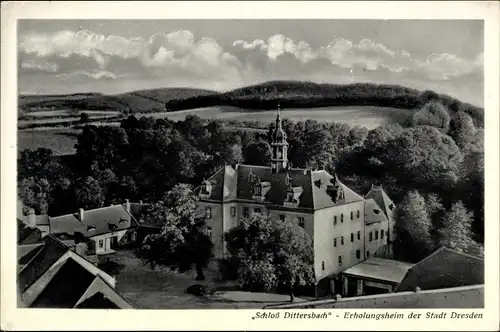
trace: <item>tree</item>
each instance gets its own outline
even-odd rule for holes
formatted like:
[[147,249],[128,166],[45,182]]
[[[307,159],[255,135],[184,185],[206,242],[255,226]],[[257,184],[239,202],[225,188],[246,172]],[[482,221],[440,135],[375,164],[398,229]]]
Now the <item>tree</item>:
[[[21,181],[19,184],[19,194],[24,205],[26,209],[33,208],[36,214],[47,214],[49,207],[51,186],[48,180],[44,178],[39,178],[31,177]],[[22,212],[27,213],[27,210]]]
[[450,137],[442,134],[436,128],[427,126],[420,126],[413,128],[407,129],[395,139],[390,141],[384,154],[383,153],[384,164],[391,167],[389,171],[398,179],[404,183],[411,183],[418,188],[423,188],[439,190],[449,189],[455,186],[459,177],[459,171],[460,165],[463,159],[463,155],[454,142]]
[[262,140],[257,142],[253,142],[249,144],[244,148],[243,152],[245,163],[252,165],[268,165],[270,162],[272,151],[271,153],[271,148],[270,144]]
[[188,185],[179,184],[166,194],[163,200],[153,205],[147,212],[144,218],[152,223],[162,227],[161,234],[147,236],[138,252],[138,256],[149,262],[153,268],[155,264],[164,265],[181,272],[189,271],[195,265],[198,280],[204,280],[203,269],[207,266],[212,256],[213,243],[206,233],[206,217],[197,207],[197,197]]
[[414,126],[425,125],[432,126],[441,130],[446,133],[448,131],[450,123],[450,117],[448,112],[442,104],[434,102],[429,102],[422,107],[419,111],[413,114],[412,122]]
[[294,223],[277,221],[266,214],[253,213],[249,218],[244,218],[239,225],[229,230],[225,235],[228,250],[231,256],[239,261],[238,273],[242,287],[254,290],[262,289],[267,290],[280,286],[285,286],[289,289],[290,301],[294,301],[294,288],[298,285],[308,285],[314,282],[312,240],[303,228]]
[[105,201],[105,194],[98,180],[90,176],[78,180],[75,186],[75,193],[77,204],[79,208],[88,209],[93,209],[97,208],[102,207]]
[[80,115],[80,123],[82,124],[89,123],[90,121],[90,119],[88,113],[82,112]]
[[429,216],[424,198],[416,191],[411,191],[406,194],[396,212],[396,221],[395,228],[398,235],[395,250],[397,254],[408,258],[413,261],[417,261],[426,256],[431,252],[433,248],[431,236],[431,229],[432,225]]
[[468,253],[470,248],[476,245],[472,237],[471,226],[473,215],[465,207],[460,200],[452,205],[449,211],[445,215],[442,221],[443,227],[439,231],[440,238],[438,242],[442,245],[455,250]]
[[476,129],[472,119],[469,115],[462,111],[459,111],[456,115],[452,117],[448,134],[452,137],[455,142],[460,149],[465,152],[467,150],[472,148],[477,138],[481,138],[476,135]]

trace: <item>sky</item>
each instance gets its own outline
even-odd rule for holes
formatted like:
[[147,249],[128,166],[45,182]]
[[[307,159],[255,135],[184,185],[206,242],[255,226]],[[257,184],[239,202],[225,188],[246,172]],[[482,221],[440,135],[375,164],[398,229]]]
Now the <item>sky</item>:
[[55,94],[84,92],[119,93],[143,89],[170,87],[189,87],[223,91],[271,80],[305,80],[320,83],[344,84],[358,82],[398,84],[423,90],[428,89],[447,94],[483,107],[484,83],[483,73],[484,27],[482,20],[321,20],[301,19],[247,20],[18,20],[18,91],[23,94]]

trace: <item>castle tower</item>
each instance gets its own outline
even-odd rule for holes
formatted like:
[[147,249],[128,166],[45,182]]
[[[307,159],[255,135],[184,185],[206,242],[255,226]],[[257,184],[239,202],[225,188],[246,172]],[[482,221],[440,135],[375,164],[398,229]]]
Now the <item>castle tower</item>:
[[271,165],[272,173],[277,174],[288,168],[288,161],[287,157],[288,145],[286,138],[286,134],[283,129],[280,114],[280,105],[278,104],[277,116],[276,121],[276,127],[272,135],[272,141],[271,145],[272,149]]

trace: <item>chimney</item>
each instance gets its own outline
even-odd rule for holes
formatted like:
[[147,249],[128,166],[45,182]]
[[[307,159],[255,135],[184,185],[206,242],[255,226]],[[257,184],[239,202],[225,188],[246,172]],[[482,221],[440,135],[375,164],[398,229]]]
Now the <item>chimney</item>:
[[84,218],[84,210],[83,208],[79,208],[78,215],[79,221],[82,222],[83,222]]
[[27,223],[29,227],[36,227],[36,219],[35,210],[32,208],[31,207],[28,211],[27,219]]
[[415,293],[420,293],[421,289],[420,287],[416,287],[415,289]]
[[129,213],[130,211],[130,203],[129,199],[126,199],[125,202],[125,208]]

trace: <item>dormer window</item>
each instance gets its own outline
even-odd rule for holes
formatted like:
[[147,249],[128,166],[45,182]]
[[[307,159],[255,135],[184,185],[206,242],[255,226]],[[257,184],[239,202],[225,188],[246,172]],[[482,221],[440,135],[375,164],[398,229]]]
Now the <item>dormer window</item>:
[[375,209],[372,211],[376,214],[379,214],[380,212],[380,210],[376,209]]
[[271,187],[271,183],[269,182],[260,182],[260,180],[256,182],[255,181],[252,191],[252,199],[262,201],[264,200],[266,195],[269,191]]
[[93,225],[88,225],[87,228],[87,232],[94,232],[96,231],[96,227]]
[[129,221],[126,219],[121,218],[119,221],[119,224],[126,223]]
[[289,187],[287,190],[285,199],[283,203],[285,207],[296,207],[299,205],[300,201],[300,197],[303,191],[302,187]]
[[209,181],[204,181],[201,187],[200,194],[201,197],[207,198],[211,195],[212,187],[212,183]]
[[395,207],[394,204],[390,204],[389,208],[392,212],[393,211]]
[[112,223],[108,223],[108,229],[112,231],[116,230],[117,229],[117,225]]

